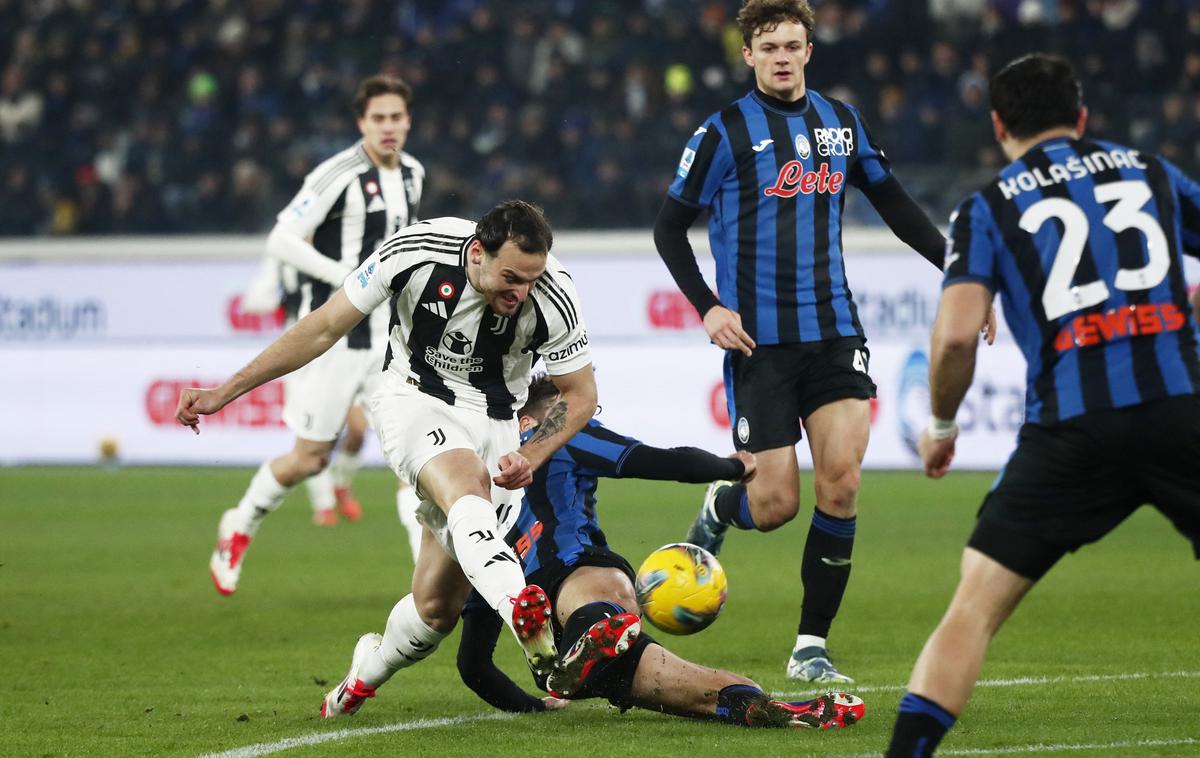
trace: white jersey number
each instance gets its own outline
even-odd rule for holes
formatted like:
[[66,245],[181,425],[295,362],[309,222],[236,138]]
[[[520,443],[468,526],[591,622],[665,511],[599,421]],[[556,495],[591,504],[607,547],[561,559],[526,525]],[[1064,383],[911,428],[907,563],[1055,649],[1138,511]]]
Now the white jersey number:
[[[1052,321],[1072,312],[1104,302],[1110,296],[1108,286],[1101,280],[1072,286],[1090,231],[1087,216],[1074,202],[1061,198],[1047,198],[1034,203],[1022,215],[1019,224],[1022,229],[1034,235],[1048,219],[1055,218],[1062,222],[1064,231],[1042,294],[1042,303],[1047,320]],[[1144,181],[1122,181],[1097,186],[1094,192],[1099,203],[1117,202],[1102,220],[1105,226],[1117,233],[1133,228],[1141,232],[1145,237],[1148,262],[1138,269],[1119,269],[1114,280],[1115,288],[1126,291],[1150,289],[1158,285],[1166,276],[1170,267],[1170,257],[1166,237],[1158,221],[1142,209],[1154,196]]]

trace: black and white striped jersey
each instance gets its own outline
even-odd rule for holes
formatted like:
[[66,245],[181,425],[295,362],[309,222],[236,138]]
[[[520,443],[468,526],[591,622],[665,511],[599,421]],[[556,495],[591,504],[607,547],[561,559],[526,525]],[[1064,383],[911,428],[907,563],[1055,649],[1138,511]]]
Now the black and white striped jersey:
[[533,364],[540,357],[551,375],[563,375],[591,365],[586,329],[574,282],[554,256],[548,256],[547,268],[516,316],[505,317],[495,313],[467,279],[467,249],[474,238],[475,222],[449,217],[423,221],[401,230],[386,241],[370,258],[348,277],[343,287],[351,302],[363,313],[374,313],[379,305],[391,299],[389,346],[385,368],[418,385],[423,392],[451,404],[475,408],[495,419],[509,419],[524,404]]
[[[425,174],[423,165],[407,153],[401,152],[398,167],[394,169],[379,168],[372,163],[360,141],[317,166],[306,178],[302,188],[292,201],[277,217],[279,225],[303,238],[309,239],[320,253],[344,264],[349,271],[357,267],[391,234],[416,220]],[[385,349],[389,317],[384,308],[350,332],[340,346],[352,349]],[[335,288],[327,282],[300,273],[297,317],[301,318],[326,302]]]

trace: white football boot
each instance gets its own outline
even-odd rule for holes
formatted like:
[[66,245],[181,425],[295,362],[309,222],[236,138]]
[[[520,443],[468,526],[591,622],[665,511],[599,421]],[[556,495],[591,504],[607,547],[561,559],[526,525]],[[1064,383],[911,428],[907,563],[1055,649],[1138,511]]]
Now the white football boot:
[[325,696],[320,709],[321,716],[326,719],[352,715],[359,710],[367,698],[375,697],[376,688],[365,684],[358,677],[358,671],[365,656],[379,647],[383,639],[382,635],[375,633],[367,633],[360,637],[354,648],[351,666],[345,679]]

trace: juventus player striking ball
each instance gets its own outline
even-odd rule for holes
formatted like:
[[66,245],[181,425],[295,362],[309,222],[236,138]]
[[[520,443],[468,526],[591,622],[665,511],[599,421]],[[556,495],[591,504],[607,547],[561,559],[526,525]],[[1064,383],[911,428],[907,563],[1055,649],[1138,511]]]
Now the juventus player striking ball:
[[[381,304],[390,302],[390,335],[383,380],[370,402],[387,460],[397,474],[414,482],[423,501],[417,515],[427,529],[414,574],[413,591],[393,607],[383,635],[367,634],[358,639],[347,678],[327,696],[320,709],[324,717],[352,714],[396,671],[426,658],[453,628],[472,586],[514,631],[535,673],[547,674],[555,656],[549,598],[537,586],[526,586],[521,566],[502,538],[517,516],[520,489],[532,481],[532,473],[591,418],[596,406],[596,391],[586,332],[572,279],[549,253],[553,235],[539,208],[521,201],[509,201],[494,208],[477,223],[451,217],[418,223],[395,234],[353,272],[324,305],[306,316],[224,384],[212,389],[186,388],[181,396],[176,419],[198,431],[199,415],[211,414],[262,383],[306,365],[346,335]],[[519,446],[516,412],[526,397],[532,365],[540,356],[561,395],[537,433]]]

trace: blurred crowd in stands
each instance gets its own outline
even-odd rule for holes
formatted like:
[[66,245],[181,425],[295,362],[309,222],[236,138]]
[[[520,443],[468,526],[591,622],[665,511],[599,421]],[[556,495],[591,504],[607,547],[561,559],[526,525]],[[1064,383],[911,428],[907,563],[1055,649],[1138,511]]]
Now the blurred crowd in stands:
[[[650,227],[685,142],[704,117],[751,88],[732,0],[0,0],[0,234],[231,233],[266,231],[314,165],[358,138],[349,104],[358,80],[378,71],[401,75],[414,87],[413,127],[407,147],[429,170],[421,216],[474,216],[501,198],[520,197],[540,202],[558,228]],[[1052,49],[1072,58],[1084,79],[1093,134],[1164,154],[1195,174],[1200,164],[1200,0],[818,0],[814,55],[807,72],[808,86],[859,106],[901,180],[940,222],[962,195],[986,181],[1001,163],[988,120],[987,79],[992,68],[1023,52]],[[847,205],[853,219],[869,224],[874,214],[860,196]]]

